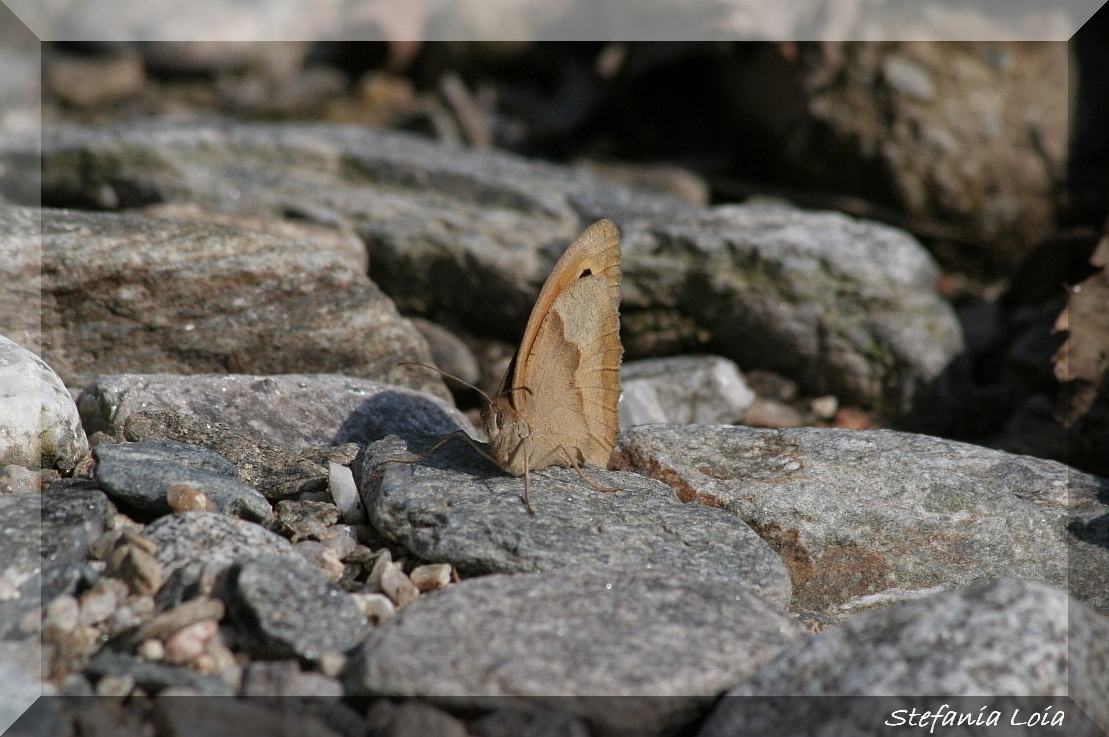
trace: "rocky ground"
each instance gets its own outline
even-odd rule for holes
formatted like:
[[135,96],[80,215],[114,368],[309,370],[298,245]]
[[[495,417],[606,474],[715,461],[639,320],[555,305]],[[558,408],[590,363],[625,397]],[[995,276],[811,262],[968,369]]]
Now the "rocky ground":
[[[1068,298],[1042,280],[1094,270],[1043,259],[1054,216],[1044,172],[1029,163],[1064,156],[1055,110],[1004,75],[1059,72],[1050,48],[852,48],[807,89],[809,129],[841,141],[882,140],[881,187],[897,193],[872,212],[901,226],[762,197],[719,203],[740,173],[553,163],[492,148],[557,148],[590,125],[548,130],[503,104],[468,128],[485,108],[440,76],[435,94],[419,93],[418,72],[363,72],[353,88],[340,83],[351,62],[334,49],[315,67],[301,46],[276,46],[239,67],[220,56],[199,72],[158,46],[101,50],[47,48],[42,135],[12,109],[0,128],[0,561],[0,724],[9,725],[40,691],[51,695],[15,725],[20,734],[299,732],[345,735],[658,735],[789,734],[815,721],[844,733],[874,733],[898,709],[951,709],[1064,716],[1076,735],[1109,726],[1109,479],[1097,449],[1104,428],[1092,419],[1069,431],[1050,417],[1059,390],[1050,360],[1064,338],[1050,332]],[[401,361],[428,361],[482,388],[498,380],[552,263],[584,225],[607,216],[622,229],[623,429],[607,469],[585,469],[598,492],[568,468],[531,476],[532,517],[522,504],[523,486],[458,439],[423,457],[437,440],[460,428],[475,437],[475,392]],[[1047,137],[1014,148],[1010,106]],[[662,69],[653,49],[632,47],[624,74]],[[840,199],[859,196],[874,169],[853,169]],[[1099,406],[1097,363],[1083,366],[1090,408]],[[769,44],[751,53],[756,71],[786,52]],[[891,110],[917,123],[863,130]],[[940,112],[970,109],[973,121],[946,126]],[[603,151],[619,125],[586,140]],[[810,161],[809,185],[829,174]],[[1091,308],[1071,302],[1080,323]]]

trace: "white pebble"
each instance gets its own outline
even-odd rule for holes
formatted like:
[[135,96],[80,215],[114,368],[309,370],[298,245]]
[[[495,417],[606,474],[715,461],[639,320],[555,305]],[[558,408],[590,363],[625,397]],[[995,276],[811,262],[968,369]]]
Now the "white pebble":
[[396,607],[388,597],[379,593],[356,593],[352,595],[368,621],[375,625],[380,624],[396,614]]
[[441,563],[418,566],[408,575],[413,584],[422,592],[445,588],[450,584],[452,576],[452,568],[450,564]]
[[411,581],[398,563],[390,563],[382,570],[380,585],[383,593],[391,599],[399,610],[419,597],[420,591]]
[[205,650],[209,642],[217,633],[219,626],[215,619],[205,619],[186,626],[169,636],[165,641],[165,659],[169,662],[180,664],[190,663],[201,655]]
[[344,522],[348,524],[359,524],[365,521],[365,514],[352,473],[349,467],[330,461],[328,461],[328,478],[329,488],[332,500],[340,510]]

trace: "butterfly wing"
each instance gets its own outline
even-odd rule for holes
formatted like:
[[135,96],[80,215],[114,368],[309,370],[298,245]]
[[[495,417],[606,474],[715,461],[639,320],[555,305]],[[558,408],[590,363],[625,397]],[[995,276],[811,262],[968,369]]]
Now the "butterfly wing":
[[531,468],[542,468],[549,465],[581,464],[605,467],[619,431],[618,403],[620,395],[619,369],[622,352],[619,336],[619,284],[604,276],[590,275],[579,278],[562,291],[542,321],[520,379],[522,385],[532,389],[532,393],[525,393],[520,409],[521,418],[530,430],[527,441]]
[[558,297],[566,291],[571,284],[586,276],[592,275],[606,277],[615,287],[618,322],[619,285],[621,281],[620,250],[620,234],[612,220],[604,219],[593,223],[573,241],[556,263],[541,290],[528,320],[520,346],[504,379],[501,389],[522,385],[521,381],[528,370],[528,357],[532,355],[533,347],[543,322]]
[[501,414],[512,424],[511,430],[493,442],[495,453],[506,471],[520,475],[526,462],[532,468],[574,462],[605,466],[619,430],[618,400],[620,395],[619,368],[622,352],[619,335],[620,263],[619,230],[607,218],[591,225],[566,250],[546,280],[530,316],[520,346],[500,386],[500,396],[494,398],[491,415]]

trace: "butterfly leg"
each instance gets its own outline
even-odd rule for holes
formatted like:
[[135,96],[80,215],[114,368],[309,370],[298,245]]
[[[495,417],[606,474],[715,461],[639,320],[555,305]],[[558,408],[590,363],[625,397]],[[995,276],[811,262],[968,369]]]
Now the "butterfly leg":
[[597,491],[606,492],[614,492],[622,490],[618,487],[611,487],[598,484],[587,477],[583,471],[579,462],[564,446],[560,445],[555,450],[561,452],[566,462],[566,465],[572,467],[577,473],[583,482],[584,482],[591,488]]
[[442,438],[427,450],[417,455],[406,458],[394,458],[382,460],[382,463],[415,463],[429,456],[449,441],[457,437],[460,437],[467,441],[473,449],[485,458],[495,464],[497,463],[496,459],[481,447],[479,443],[468,435],[465,431],[460,429],[448,434]]
[[524,479],[525,483],[524,498],[525,506],[530,516],[534,516],[535,512],[530,501],[530,444],[525,444],[524,467]]

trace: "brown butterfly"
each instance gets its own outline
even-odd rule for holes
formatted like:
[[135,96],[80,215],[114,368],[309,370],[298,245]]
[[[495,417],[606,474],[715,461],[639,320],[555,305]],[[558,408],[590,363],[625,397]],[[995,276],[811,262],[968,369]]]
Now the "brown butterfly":
[[620,267],[620,234],[613,222],[605,218],[591,225],[567,248],[542,287],[527,323],[522,340],[496,392],[481,412],[495,462],[512,476],[525,476],[525,503],[530,511],[530,471],[556,465],[578,468],[582,465],[606,466],[619,431],[620,364],[623,353],[619,335]]
[[[574,467],[589,485],[600,490],[615,490],[594,484],[581,473],[581,465],[606,466],[619,431],[620,364],[623,353],[619,335],[620,267],[620,231],[606,218],[591,225],[567,248],[546,280],[529,317],[522,340],[497,390],[482,409],[483,425],[493,453],[489,455],[462,431],[449,435],[419,457],[425,457],[455,435],[461,435],[508,473],[525,478],[524,502],[529,514],[535,514],[530,502],[530,472],[554,465]],[[409,365],[420,365],[450,376],[435,367],[405,362]],[[393,462],[413,462],[415,458]]]

